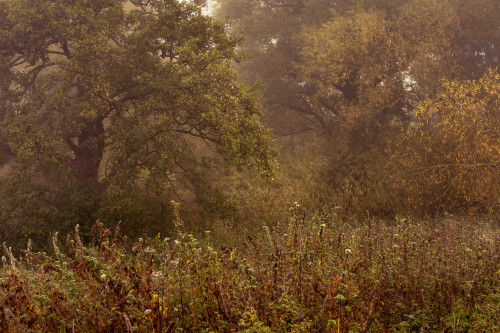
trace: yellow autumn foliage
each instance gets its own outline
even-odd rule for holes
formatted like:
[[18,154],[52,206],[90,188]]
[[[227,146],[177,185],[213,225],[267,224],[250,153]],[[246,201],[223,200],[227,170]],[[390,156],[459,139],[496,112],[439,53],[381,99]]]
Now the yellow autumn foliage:
[[401,173],[393,178],[394,184],[402,193],[410,210],[434,211],[439,210],[462,210],[471,214],[499,212],[500,206],[500,75],[497,70],[490,70],[479,80],[462,82],[454,81],[444,81],[442,92],[435,99],[424,101],[416,111],[416,120],[402,136],[393,153],[392,162]]

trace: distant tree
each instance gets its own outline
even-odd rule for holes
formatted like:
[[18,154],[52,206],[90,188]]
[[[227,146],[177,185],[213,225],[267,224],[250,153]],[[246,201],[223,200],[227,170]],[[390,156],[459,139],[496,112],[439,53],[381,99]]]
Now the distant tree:
[[348,139],[349,149],[359,146],[366,147],[380,136],[380,131],[404,120],[410,121],[415,108],[421,100],[432,98],[441,91],[441,79],[470,79],[480,77],[486,70],[499,64],[498,51],[500,47],[499,22],[500,8],[497,1],[481,0],[481,5],[471,1],[425,0],[406,1],[368,1],[362,6],[355,6],[349,11],[337,15],[323,25],[305,28],[301,36],[302,44],[300,67],[304,81],[318,86],[317,94],[313,100],[317,102],[320,111],[332,134],[338,133]]
[[292,1],[283,0],[256,1],[252,0],[217,0],[213,15],[222,21],[227,19],[234,32],[243,33],[244,39],[240,46],[246,58],[237,67],[243,78],[251,82],[260,82],[264,106],[266,110],[266,123],[273,127],[276,136],[289,136],[320,129],[323,119],[315,113],[315,106],[309,102],[309,96],[315,92],[315,87],[309,84],[305,85],[296,65],[299,63],[301,46],[297,38],[304,25],[321,23],[331,18],[333,14],[332,10],[344,11],[347,1],[303,0]]
[[[393,122],[395,118],[410,116],[420,100],[435,96],[441,87],[441,79],[468,79],[480,77],[486,70],[499,64],[498,51],[500,46],[499,25],[500,7],[496,0],[467,1],[463,0],[373,0],[358,1],[300,0],[296,1],[280,0],[255,1],[251,0],[216,0],[215,16],[222,21],[227,18],[235,31],[241,31],[245,36],[241,48],[249,58],[237,66],[243,77],[251,81],[260,81],[270,124],[280,133],[287,134],[302,130],[309,130],[335,137],[348,135],[357,138],[354,143],[372,142],[369,132]],[[341,131],[346,126],[354,132]]]
[[165,223],[165,200],[170,197],[181,180],[194,180],[201,164],[195,151],[203,141],[230,165],[256,167],[266,174],[272,171],[273,157],[270,138],[260,121],[261,113],[254,90],[238,82],[232,63],[239,58],[234,51],[240,39],[227,36],[223,25],[202,14],[200,7],[190,2],[170,0],[131,1],[119,0],[0,0],[0,161],[10,160],[11,171],[0,179],[1,229],[16,234],[36,230],[47,223],[90,223],[99,213],[127,219],[131,226],[146,220],[160,225]]
[[386,20],[384,12],[360,10],[343,16],[339,16],[319,27],[306,28],[302,34],[303,48],[301,52],[303,60],[300,65],[303,80],[319,87],[315,95],[310,98],[318,107],[317,111],[321,116],[331,136],[335,137],[338,143],[345,145],[344,150],[352,154],[367,148],[377,140],[377,135],[386,129],[388,124],[395,118],[405,118],[408,101],[404,96],[405,64],[397,61],[397,48],[394,47],[390,21]]
[[491,70],[480,79],[475,81],[446,81],[443,85],[443,91],[435,98],[423,102],[416,112],[416,121],[404,134],[393,152],[393,161],[399,165],[395,168],[400,171],[400,177],[394,177],[395,185],[406,199],[410,209],[427,211],[460,210],[471,213],[481,213],[498,212],[500,208],[500,76],[497,71]]

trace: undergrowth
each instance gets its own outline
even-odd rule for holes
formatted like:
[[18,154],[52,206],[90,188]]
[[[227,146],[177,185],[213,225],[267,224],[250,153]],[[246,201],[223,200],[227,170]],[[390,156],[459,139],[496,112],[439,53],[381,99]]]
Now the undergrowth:
[[368,220],[360,226],[342,223],[331,217],[310,217],[297,205],[290,210],[289,218],[264,227],[260,234],[242,234],[241,247],[216,244],[210,232],[198,239],[185,231],[183,221],[176,215],[176,235],[170,238],[139,239],[133,243],[120,235],[119,226],[111,231],[98,222],[94,227],[95,239],[93,244],[83,245],[77,229],[62,242],[54,235],[53,240],[54,255],[32,252],[29,246],[18,258],[4,245],[3,267],[0,271],[0,332],[319,332],[500,332],[500,228],[490,221],[450,217],[435,221],[408,221],[404,219],[388,222]]

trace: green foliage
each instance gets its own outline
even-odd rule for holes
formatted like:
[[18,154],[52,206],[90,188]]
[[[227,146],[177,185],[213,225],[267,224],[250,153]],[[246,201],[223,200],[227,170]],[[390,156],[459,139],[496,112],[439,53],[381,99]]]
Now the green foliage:
[[11,225],[10,234],[33,223],[38,226],[26,228],[38,233],[43,223],[72,225],[77,222],[88,225],[98,215],[109,220],[125,219],[125,224],[136,223],[165,224],[168,202],[183,179],[189,182],[198,171],[203,143],[224,158],[225,164],[240,167],[249,165],[268,175],[273,171],[273,152],[269,135],[260,122],[261,113],[255,90],[237,82],[232,63],[238,58],[234,50],[240,39],[226,35],[224,26],[203,15],[199,6],[183,1],[150,1],[133,5],[123,0],[33,1],[1,0],[0,5],[0,68],[2,80],[0,86],[0,161],[9,160],[10,172],[2,177],[2,225]]
[[53,238],[53,257],[33,252],[29,246],[20,257],[13,256],[11,250],[4,246],[3,266],[0,270],[0,329],[8,333],[26,330],[90,332],[132,331],[143,332],[174,330],[209,332],[353,332],[413,332],[417,331],[496,332],[500,324],[499,291],[500,255],[498,243],[500,232],[495,222],[449,217],[440,221],[408,221],[402,218],[392,222],[365,220],[362,225],[344,224],[334,217],[308,217],[299,205],[292,207],[287,218],[277,220],[273,226],[265,227],[257,234],[242,234],[239,248],[214,244],[209,233],[200,240],[189,234],[178,214],[178,205],[174,203],[176,233],[172,238],[129,241],[120,235],[118,228],[113,232],[95,223],[93,245],[84,246],[77,231],[68,237],[64,245],[58,243],[56,234]]

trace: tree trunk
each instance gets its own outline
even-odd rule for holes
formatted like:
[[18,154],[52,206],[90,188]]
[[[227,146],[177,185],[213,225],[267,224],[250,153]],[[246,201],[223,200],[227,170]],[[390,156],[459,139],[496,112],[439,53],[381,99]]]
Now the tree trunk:
[[73,174],[79,182],[98,188],[99,186],[99,169],[101,161],[103,157],[105,144],[104,139],[104,128],[102,118],[100,118],[88,123],[77,138],[77,144],[70,145],[75,154],[72,165]]

